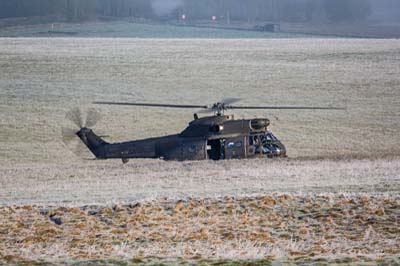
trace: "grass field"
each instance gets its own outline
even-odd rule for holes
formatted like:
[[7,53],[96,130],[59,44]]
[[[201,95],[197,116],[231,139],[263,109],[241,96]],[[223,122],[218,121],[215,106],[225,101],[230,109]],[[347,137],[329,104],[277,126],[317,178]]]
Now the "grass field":
[[[270,117],[272,130],[286,144],[289,156],[321,157],[375,157],[399,154],[400,148],[400,89],[400,63],[400,42],[396,40],[327,39],[289,39],[241,40],[147,39],[51,39],[0,39],[0,93],[1,145],[0,161],[13,163],[22,162],[63,162],[76,161],[73,156],[62,144],[60,137],[60,126],[68,126],[65,115],[68,110],[77,106],[89,106],[94,100],[202,104],[210,104],[226,97],[244,98],[242,104],[265,105],[290,105],[333,106],[346,107],[347,111],[245,111],[236,113],[236,117]],[[111,141],[157,136],[181,131],[192,117],[192,110],[174,110],[97,106],[104,119],[95,128],[110,136]]]
[[[104,264],[126,265],[167,263],[184,265],[221,263],[227,265],[249,262],[260,265],[284,262],[297,264],[350,263],[374,264],[379,263],[399,263],[399,248],[400,124],[400,40],[332,39],[198,39],[0,38],[0,264]],[[70,126],[64,115],[75,106],[92,107],[91,102],[97,100],[200,104],[209,104],[228,97],[240,97],[245,105],[301,105],[346,107],[346,111],[246,111],[234,113],[238,118],[267,117],[271,119],[271,129],[287,147],[289,159],[275,161],[266,159],[212,162],[165,162],[157,160],[133,160],[125,166],[119,161],[87,161],[76,157],[61,141],[61,126]],[[100,106],[95,106],[104,117],[94,129],[109,136],[108,141],[119,141],[180,132],[192,117],[191,111]]]
[[215,28],[207,28],[183,27],[174,25],[162,24],[154,22],[138,23],[131,23],[124,21],[115,21],[113,22],[89,22],[80,24],[76,23],[62,23],[44,24],[4,27],[0,27],[0,37],[59,37],[66,36],[81,37],[126,38],[288,38],[309,37],[318,36],[317,34],[311,35],[296,33],[276,33],[236,30],[226,30]]

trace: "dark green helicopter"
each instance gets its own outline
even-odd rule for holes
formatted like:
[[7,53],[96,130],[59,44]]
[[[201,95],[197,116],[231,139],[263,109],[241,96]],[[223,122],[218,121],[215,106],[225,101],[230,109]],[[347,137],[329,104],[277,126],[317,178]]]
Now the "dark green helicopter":
[[210,159],[214,160],[250,158],[263,156],[270,157],[286,157],[286,147],[267,129],[270,124],[270,120],[266,118],[245,119],[235,120],[233,115],[224,115],[225,111],[231,109],[263,109],[314,110],[337,110],[343,108],[325,107],[307,107],[235,106],[231,104],[240,100],[235,98],[229,98],[211,105],[185,105],[146,103],[108,102],[94,102],[94,104],[129,106],[175,108],[190,108],[205,109],[199,112],[214,112],[213,116],[200,117],[195,113],[194,118],[182,132],[178,134],[117,143],[108,143],[90,129],[98,121],[99,116],[93,109],[89,110],[86,123],[83,123],[83,116],[79,109],[72,110],[66,115],[69,119],[79,126],[79,131],[63,130],[64,141],[73,136],[77,136],[98,159],[121,159],[125,163],[132,158],[160,158],[166,160],[201,160]]

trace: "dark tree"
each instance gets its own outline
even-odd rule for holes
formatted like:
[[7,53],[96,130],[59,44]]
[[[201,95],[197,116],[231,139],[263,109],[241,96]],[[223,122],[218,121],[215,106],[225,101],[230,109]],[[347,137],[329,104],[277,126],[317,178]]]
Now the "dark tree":
[[[399,9],[399,0],[182,0],[182,5],[178,6],[167,18],[173,18],[184,12],[189,19],[204,19],[208,20],[214,15],[221,21],[227,22],[231,20],[250,21],[292,21],[296,22],[315,21],[322,21],[328,19],[332,21],[354,21],[366,19],[372,12],[370,1],[374,2],[374,7],[379,9],[381,16],[385,14],[398,14],[392,10]],[[157,14],[152,9],[152,0],[0,0],[0,18],[13,17],[52,16],[63,17],[70,21],[92,20],[97,18],[120,17],[156,18]]]

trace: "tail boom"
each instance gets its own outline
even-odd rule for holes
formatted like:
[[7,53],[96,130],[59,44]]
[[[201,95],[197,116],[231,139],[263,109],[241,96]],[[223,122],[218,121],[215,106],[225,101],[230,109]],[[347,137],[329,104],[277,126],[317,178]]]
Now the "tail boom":
[[76,134],[93,154],[94,154],[97,159],[118,159],[141,158],[158,158],[155,150],[156,142],[157,142],[156,138],[148,140],[141,140],[125,142],[117,143],[109,143],[103,140],[90,129],[88,128],[83,128],[76,133]]
[[76,133],[76,134],[88,148],[98,159],[106,159],[105,148],[105,147],[110,144],[106,142],[94,133],[91,129],[87,128],[83,128]]

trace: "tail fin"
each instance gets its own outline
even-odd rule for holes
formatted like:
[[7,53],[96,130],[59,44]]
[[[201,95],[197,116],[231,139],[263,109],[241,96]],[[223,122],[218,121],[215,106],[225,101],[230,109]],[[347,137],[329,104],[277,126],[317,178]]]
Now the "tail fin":
[[79,130],[76,134],[88,148],[98,159],[105,159],[105,148],[104,148],[108,143],[106,142],[94,133],[91,129],[84,127]]

